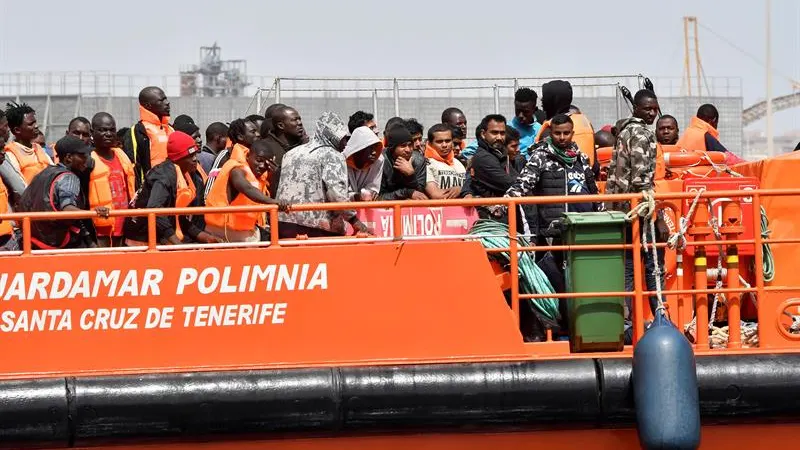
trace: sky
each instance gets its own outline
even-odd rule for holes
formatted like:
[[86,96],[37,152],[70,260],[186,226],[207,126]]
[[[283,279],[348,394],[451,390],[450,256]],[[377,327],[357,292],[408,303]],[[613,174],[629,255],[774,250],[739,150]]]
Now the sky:
[[[634,1],[626,0],[516,1],[490,2],[485,0],[376,2],[350,1],[194,0],[190,2],[160,2],[143,5],[115,0],[68,2],[56,0],[39,0],[35,3],[0,0],[0,72],[101,70],[119,74],[177,75],[180,67],[197,63],[200,46],[219,43],[226,59],[246,59],[249,74],[276,76],[365,76],[562,77],[582,75],[643,73],[651,77],[682,77],[684,68],[682,16],[696,16],[699,22],[761,61],[765,60],[765,0],[704,0]],[[765,98],[766,69],[703,27],[699,31],[701,60],[707,77],[741,77],[745,107]],[[772,49],[775,96],[793,92],[787,77],[800,80],[800,0],[772,0]],[[776,113],[776,133],[800,128],[799,109]],[[762,120],[747,129],[765,128]],[[566,5],[573,10],[565,14],[560,7]]]

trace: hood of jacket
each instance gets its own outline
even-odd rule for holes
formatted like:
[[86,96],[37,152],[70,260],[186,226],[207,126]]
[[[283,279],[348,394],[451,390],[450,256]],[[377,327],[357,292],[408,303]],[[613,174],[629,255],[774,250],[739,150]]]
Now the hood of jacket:
[[343,155],[346,159],[351,157],[357,153],[370,147],[376,144],[381,144],[381,148],[379,151],[383,149],[383,144],[376,134],[369,128],[365,126],[355,128],[343,152]]
[[546,114],[547,120],[552,119],[555,115],[568,113],[573,99],[573,93],[572,88],[569,82],[562,80],[554,80],[546,83],[542,87],[542,95],[541,99],[542,107]]
[[332,112],[326,111],[316,120],[316,130],[314,136],[311,141],[312,148],[323,147],[321,146],[332,147],[338,151],[342,139],[348,134],[348,130],[345,124],[338,115]]

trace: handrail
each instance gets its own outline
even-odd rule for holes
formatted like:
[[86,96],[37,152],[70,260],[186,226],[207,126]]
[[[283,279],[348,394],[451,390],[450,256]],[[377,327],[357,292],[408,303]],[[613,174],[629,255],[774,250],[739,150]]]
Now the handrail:
[[[532,197],[476,198],[447,200],[350,202],[294,205],[292,211],[323,211],[385,208],[392,210],[393,225],[391,237],[341,237],[294,240],[280,240],[278,230],[278,206],[272,205],[139,209],[115,210],[110,212],[110,217],[148,217],[148,246],[135,248],[151,251],[204,249],[223,248],[240,248],[240,245],[222,244],[198,244],[175,246],[163,246],[157,244],[155,219],[160,216],[189,215],[216,213],[263,212],[269,214],[270,242],[249,246],[254,248],[320,244],[348,244],[390,242],[405,239],[401,217],[403,208],[435,207],[471,207],[489,205],[503,205],[508,207],[509,247],[504,249],[486,249],[487,254],[509,253],[511,274],[519,274],[519,251],[630,250],[637,255],[643,251],[641,239],[632,239],[632,244],[585,244],[581,245],[521,246],[517,239],[517,205],[631,201],[632,209],[640,202],[641,194],[620,194],[616,195],[587,195]],[[643,289],[643,265],[640,258],[634,258],[634,290],[630,292],[539,294],[519,294],[519,276],[510,276],[511,306],[515,320],[519,324],[520,300],[545,298],[574,299],[590,297],[633,297],[633,310],[634,344],[644,336],[644,300],[657,293]],[[754,293],[759,298],[764,298],[765,292],[800,291],[800,287],[780,286],[766,286],[761,270],[755,270],[753,286],[735,286],[730,288],[710,289],[705,286],[697,286],[693,289],[672,289],[664,293],[671,295],[701,297],[710,294],[733,294]],[[31,222],[38,220],[88,219],[97,216],[96,211],[74,211],[0,214],[0,220],[20,221],[23,237],[22,256],[31,255]],[[758,231],[749,239],[699,240],[686,242],[687,246],[703,247],[715,245],[755,245],[754,266],[759,269],[763,263],[762,244],[800,244],[800,238],[765,238]],[[800,196],[800,189],[757,189],[747,190],[705,191],[698,198],[748,198],[754,211],[760,211],[762,196]],[[697,192],[655,193],[655,198],[664,207],[675,208],[665,200],[695,199]],[[708,319],[698,317],[696,325],[698,331],[708,326]],[[640,220],[632,222],[632,234],[637,237],[640,232]],[[760,216],[753,214],[753,230],[760,230]],[[76,250],[54,250],[35,253],[68,253]],[[707,340],[698,339],[698,348],[707,348]],[[759,323],[766,323],[762,318],[764,309],[758,308]],[[17,255],[21,252],[8,252],[4,255]],[[667,244],[657,244],[661,249]],[[732,333],[739,327],[731,327]]]
[[[506,197],[439,200],[409,200],[387,201],[294,204],[291,211],[312,211],[393,208],[397,206],[403,207],[468,207],[498,205],[510,206],[511,205],[610,202],[637,201],[641,198],[640,194],[604,194],[596,195],[545,196],[535,197]],[[186,215],[278,211],[277,205],[255,205],[253,206],[195,207],[175,208],[153,208],[114,210],[110,211],[110,217],[139,217],[153,214],[157,216],[172,215]],[[98,216],[95,211],[88,211],[12,213],[0,214],[0,220],[21,220],[27,217],[32,220],[55,219],[65,220],[94,218]],[[800,195],[800,189],[759,189],[746,191],[732,190],[706,191],[699,195],[701,199],[722,197],[739,198],[753,197],[757,195],[776,196],[785,196]],[[653,198],[660,200],[695,199],[696,193],[672,192],[668,193],[656,193]]]

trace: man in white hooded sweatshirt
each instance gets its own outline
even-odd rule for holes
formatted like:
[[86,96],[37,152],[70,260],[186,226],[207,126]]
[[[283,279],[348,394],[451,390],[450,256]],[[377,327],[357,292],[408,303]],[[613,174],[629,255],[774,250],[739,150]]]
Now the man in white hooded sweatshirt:
[[380,191],[382,178],[383,158],[382,152],[383,144],[374,132],[366,126],[361,126],[354,130],[343,152],[343,156],[346,158],[348,175],[348,193],[350,201],[370,201],[376,199]]

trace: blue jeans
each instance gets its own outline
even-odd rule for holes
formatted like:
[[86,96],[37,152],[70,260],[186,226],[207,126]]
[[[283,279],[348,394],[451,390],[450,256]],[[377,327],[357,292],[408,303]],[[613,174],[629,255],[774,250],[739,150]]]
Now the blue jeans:
[[[642,250],[642,254],[645,276],[646,289],[649,291],[656,291],[655,262],[651,252]],[[625,256],[625,290],[631,293],[634,289],[634,263],[632,250],[627,250]],[[662,291],[664,287],[664,249],[660,248],[655,251],[661,273],[660,280]],[[657,296],[654,295],[649,298],[651,312],[655,313],[658,303]],[[632,313],[632,297],[626,298],[626,305],[629,312]]]

